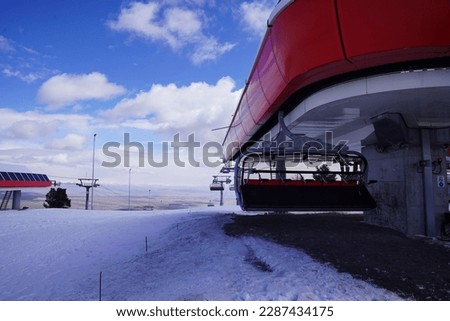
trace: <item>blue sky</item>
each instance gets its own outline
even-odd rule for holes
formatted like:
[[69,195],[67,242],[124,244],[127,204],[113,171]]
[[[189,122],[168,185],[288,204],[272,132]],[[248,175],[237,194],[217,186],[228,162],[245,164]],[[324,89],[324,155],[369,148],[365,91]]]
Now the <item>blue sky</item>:
[[[155,184],[199,185],[208,184],[212,174],[217,173],[219,168],[185,166],[181,168],[171,162],[163,168],[151,167],[146,160],[144,167],[140,167],[138,156],[148,158],[148,142],[154,142],[154,155],[160,155],[164,141],[171,142],[178,132],[181,141],[186,141],[191,133],[202,145],[195,150],[195,159],[202,163],[202,148],[207,141],[222,142],[225,131],[210,131],[229,124],[264,33],[267,18],[278,0],[247,1],[223,0],[114,1],[110,0],[81,1],[63,0],[47,1],[3,0],[0,8],[0,163],[22,164],[34,171],[43,172],[58,180],[75,182],[77,177],[90,176],[92,163],[94,133],[96,133],[95,165],[97,176],[103,183],[118,183],[127,179],[130,170],[121,164],[111,169],[100,165],[114,160],[101,149],[109,142],[119,142],[122,147],[110,150],[123,156],[124,135],[127,133],[132,141],[142,144],[145,149],[143,154],[136,148],[131,148],[131,166],[136,174],[135,183],[145,185],[150,181]],[[187,150],[182,149],[182,156],[187,163]]]

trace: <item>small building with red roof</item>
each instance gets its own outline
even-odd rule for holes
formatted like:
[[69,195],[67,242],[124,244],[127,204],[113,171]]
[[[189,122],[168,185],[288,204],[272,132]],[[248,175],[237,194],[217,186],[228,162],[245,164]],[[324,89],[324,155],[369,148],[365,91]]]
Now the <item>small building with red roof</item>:
[[0,210],[4,210],[8,208],[9,201],[12,200],[12,209],[20,209],[22,190],[33,188],[48,188],[52,186],[52,182],[46,174],[36,173],[30,171],[25,166],[8,164],[0,164]]

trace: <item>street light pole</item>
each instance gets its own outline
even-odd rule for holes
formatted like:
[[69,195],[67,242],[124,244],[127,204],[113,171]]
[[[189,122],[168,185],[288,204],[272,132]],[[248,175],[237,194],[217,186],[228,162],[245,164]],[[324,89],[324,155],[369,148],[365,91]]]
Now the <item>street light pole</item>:
[[129,184],[128,199],[128,210],[132,209],[131,208],[131,172],[132,168],[130,166],[129,173]]
[[149,201],[148,206],[150,210],[150,203],[151,197],[150,199],[151,189],[149,189]]
[[[95,178],[94,174],[95,162],[95,148],[96,136],[97,134],[95,133],[93,137],[93,149],[92,166],[92,180],[93,182]],[[91,210],[93,210],[94,194],[94,190],[92,187],[91,194]]]

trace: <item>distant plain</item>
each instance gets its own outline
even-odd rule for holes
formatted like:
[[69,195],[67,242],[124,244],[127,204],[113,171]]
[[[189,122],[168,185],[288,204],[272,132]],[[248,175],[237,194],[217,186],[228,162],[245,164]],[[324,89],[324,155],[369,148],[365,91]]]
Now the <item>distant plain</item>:
[[[220,200],[220,192],[214,191],[210,191],[208,186],[201,187],[195,186],[152,186],[150,190],[143,187],[132,187],[128,193],[128,186],[105,186],[101,185],[94,190],[94,200],[93,207],[97,210],[150,210],[173,209],[179,209],[195,207],[219,206]],[[36,189],[31,192],[23,191],[21,208],[29,208],[36,209],[43,208],[44,199],[48,189]],[[86,189],[73,184],[62,184],[59,188],[66,188],[68,197],[71,199],[71,209],[85,209],[85,193]],[[236,205],[234,192],[227,189],[224,190],[224,205]]]

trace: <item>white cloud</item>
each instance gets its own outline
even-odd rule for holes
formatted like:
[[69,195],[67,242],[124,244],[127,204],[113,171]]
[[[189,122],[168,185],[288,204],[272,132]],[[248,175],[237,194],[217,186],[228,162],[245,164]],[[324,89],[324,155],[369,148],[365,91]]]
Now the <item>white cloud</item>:
[[0,35],[0,53],[1,51],[6,52],[10,52],[15,50],[13,46],[9,40],[3,36]]
[[16,78],[28,84],[34,83],[38,80],[43,79],[55,74],[57,72],[46,67],[46,61],[48,60],[48,56],[44,55],[33,49],[25,46],[15,41],[6,38],[0,35],[0,53],[8,58],[4,61],[0,62],[0,75],[10,78]]
[[70,158],[68,154],[66,153],[60,153],[56,154],[50,155],[44,157],[40,160],[42,161],[53,164],[57,164],[68,165],[70,162]]
[[201,46],[196,47],[191,57],[192,62],[195,64],[200,64],[205,61],[211,60],[215,60],[219,56],[231,50],[236,44],[230,44],[228,43],[223,45],[217,42],[216,38],[208,38],[203,41]]
[[164,40],[173,47],[176,47],[176,41],[169,32],[166,31],[162,23],[156,22],[158,11],[161,9],[159,4],[150,2],[146,4],[139,2],[132,2],[128,8],[123,8],[120,13],[116,21],[108,21],[107,24],[111,29],[119,31],[126,31],[134,33],[140,36],[155,40]]
[[22,73],[22,72],[17,70],[13,70],[9,68],[4,68],[2,71],[3,74],[8,77],[14,77],[18,78],[27,83],[32,83],[41,78],[41,76],[36,73],[31,72],[26,74]]
[[265,0],[261,1],[243,2],[240,7],[242,18],[242,22],[246,30],[255,36],[262,37],[267,27],[267,21],[276,3],[272,0],[272,1]]
[[54,139],[48,146],[49,148],[56,149],[61,149],[74,151],[77,150],[82,150],[85,146],[86,141],[86,137],[81,135],[75,134],[69,134],[64,137],[59,139]]
[[6,139],[10,139],[16,141],[19,139],[31,139],[35,140],[47,137],[58,131],[65,130],[72,130],[85,131],[90,127],[93,120],[89,115],[84,115],[48,113],[46,114],[34,111],[20,112],[15,110],[4,108],[0,108],[0,113],[2,116],[2,122],[0,122],[0,131],[1,143],[4,143]]
[[14,123],[10,124],[11,126],[5,130],[7,137],[17,139],[32,139],[38,137],[44,137],[49,135],[55,131],[58,122],[53,121],[37,120],[24,119],[24,120],[15,121]]
[[122,119],[124,126],[153,130],[158,132],[172,135],[178,132],[195,133],[199,137],[206,138],[213,128],[225,126],[231,121],[231,116],[237,104],[242,90],[236,90],[234,82],[230,77],[224,77],[213,85],[202,82],[195,82],[187,86],[179,87],[174,84],[165,85],[157,84],[153,85],[149,91],[137,94],[134,98],[121,100],[114,108],[107,111],[102,115],[115,121]]
[[159,3],[153,2],[144,3],[140,2],[132,2],[128,7],[122,9],[117,19],[108,21],[107,24],[112,30],[127,32],[151,41],[160,41],[166,43],[175,51],[181,50],[182,48],[189,47],[191,61],[195,64],[199,64],[209,60],[215,60],[219,57],[233,48],[235,44],[225,43],[220,43],[215,37],[207,35],[204,30],[205,24],[200,13],[193,10],[174,6],[166,7]]
[[125,88],[114,83],[110,83],[105,75],[97,72],[87,74],[75,75],[66,73],[54,76],[43,83],[38,92],[38,100],[47,105],[51,109],[56,109],[84,100],[99,99],[104,100],[109,99],[122,94],[126,92]]
[[193,11],[179,8],[171,8],[166,11],[164,27],[168,29],[172,33],[177,35],[179,40],[181,40],[185,37],[194,36],[199,35],[202,31],[202,23],[199,18],[197,14]]

